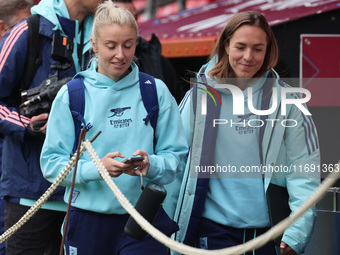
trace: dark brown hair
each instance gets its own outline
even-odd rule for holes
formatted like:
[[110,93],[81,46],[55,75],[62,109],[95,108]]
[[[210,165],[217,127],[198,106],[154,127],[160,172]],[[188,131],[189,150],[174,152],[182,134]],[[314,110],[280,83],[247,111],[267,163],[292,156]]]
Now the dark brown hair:
[[214,79],[215,78],[234,78],[234,72],[231,67],[229,63],[228,56],[225,49],[226,45],[228,45],[232,36],[237,29],[244,25],[249,25],[258,27],[264,30],[267,36],[267,47],[264,62],[262,66],[258,72],[253,77],[261,77],[269,68],[273,68],[276,64],[278,60],[278,56],[279,52],[275,37],[271,29],[264,16],[257,12],[253,11],[247,11],[245,12],[241,12],[233,16],[228,22],[225,26],[216,44],[215,48],[210,56],[210,58],[216,55],[217,57],[217,62],[215,66],[209,71],[209,76]]

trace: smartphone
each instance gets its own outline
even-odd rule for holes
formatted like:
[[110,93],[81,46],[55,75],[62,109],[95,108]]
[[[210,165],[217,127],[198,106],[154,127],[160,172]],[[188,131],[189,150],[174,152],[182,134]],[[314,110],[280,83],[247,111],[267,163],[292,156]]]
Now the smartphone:
[[144,157],[138,156],[136,157],[130,157],[123,160],[122,163],[132,163],[140,161],[143,161],[144,159]]

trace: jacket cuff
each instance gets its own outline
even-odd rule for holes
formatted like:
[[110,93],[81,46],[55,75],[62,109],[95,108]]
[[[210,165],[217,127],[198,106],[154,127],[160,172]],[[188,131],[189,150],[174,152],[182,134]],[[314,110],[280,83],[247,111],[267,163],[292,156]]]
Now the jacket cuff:
[[295,239],[291,237],[288,235],[284,235],[281,241],[285,242],[288,245],[298,254],[299,254],[303,253],[304,249],[300,243]]
[[149,164],[150,162],[149,170],[145,177],[149,179],[150,180],[151,180],[157,177],[159,171],[157,170],[155,166],[157,165],[155,157],[155,155],[149,155]]
[[95,181],[102,180],[102,178],[99,173],[98,169],[96,167],[94,162],[90,161],[91,162],[87,162],[81,165],[81,170],[80,175],[81,181],[87,183],[91,181]]

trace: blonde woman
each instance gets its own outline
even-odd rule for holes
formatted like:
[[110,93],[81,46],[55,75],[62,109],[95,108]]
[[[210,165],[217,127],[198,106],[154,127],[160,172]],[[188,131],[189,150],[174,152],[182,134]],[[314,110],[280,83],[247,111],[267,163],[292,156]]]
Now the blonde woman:
[[[84,118],[89,128],[86,134],[87,139],[92,137],[99,131],[103,131],[93,144],[99,157],[119,188],[132,204],[136,204],[141,192],[140,172],[144,177],[144,184],[151,182],[162,185],[172,182],[177,173],[179,163],[188,151],[178,108],[175,101],[162,81],[155,78],[159,107],[157,126],[155,130],[143,121],[146,115],[146,111],[142,101],[139,82],[139,70],[133,60],[139,36],[137,24],[132,14],[123,8],[119,8],[110,1],[106,1],[98,7],[95,15],[91,41],[96,57],[88,70],[79,73],[76,77],[84,79],[85,89],[85,109]],[[124,227],[129,216],[117,200],[108,186],[103,180],[88,154],[85,154],[79,161],[65,243],[66,254],[121,254],[167,254],[167,248],[148,235],[140,241],[132,238],[125,234]],[[69,106],[69,98],[65,85],[57,95],[50,114],[46,137],[41,156],[41,165],[44,176],[50,181],[54,180],[62,168],[67,164],[75,139],[74,125]],[[153,225],[168,235],[172,234],[178,227],[161,208]],[[142,156],[145,160],[135,163],[122,163],[123,159],[132,156]],[[63,183],[66,187],[65,201],[68,200],[71,182],[71,175]],[[115,109],[120,109],[118,115]]]

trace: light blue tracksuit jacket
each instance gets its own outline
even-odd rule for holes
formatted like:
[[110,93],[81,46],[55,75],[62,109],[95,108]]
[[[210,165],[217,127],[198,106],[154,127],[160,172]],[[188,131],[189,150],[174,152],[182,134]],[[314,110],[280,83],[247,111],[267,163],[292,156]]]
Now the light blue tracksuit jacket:
[[[287,104],[285,115],[281,115],[281,90],[290,86],[280,80],[276,72],[272,70],[274,81],[272,87],[277,88],[278,104],[275,111],[265,118],[268,119],[276,119],[275,123],[269,121],[263,131],[261,149],[262,166],[273,167],[287,166],[288,172],[281,171],[277,172],[268,171],[264,172],[264,188],[266,192],[270,182],[287,188],[289,195],[289,207],[294,212],[307,200],[318,186],[320,173],[316,170],[312,174],[310,168],[318,169],[320,165],[320,153],[316,130],[311,117],[302,113],[300,109],[293,104]],[[211,116],[201,114],[201,95],[204,91],[197,88],[197,100],[192,98],[192,90],[188,92],[180,105],[185,131],[191,150],[182,176],[177,178],[177,186],[181,182],[177,206],[175,212],[174,220],[178,222],[180,229],[174,236],[175,241],[184,242],[188,238],[187,234],[195,231],[190,231],[192,218],[203,212],[193,212],[195,205],[206,198],[200,195],[201,191],[198,187],[199,179],[195,170],[195,166],[202,165],[202,161],[214,154],[214,143],[204,145],[204,141],[210,141],[214,139],[214,131],[206,129],[206,123],[211,121]],[[315,206],[284,231],[282,240],[298,253],[302,253],[311,237],[316,215]],[[296,127],[285,127],[287,119],[296,120]],[[296,92],[285,95],[289,99],[299,98]],[[193,100],[198,112],[194,113]],[[273,97],[272,95],[268,106],[272,105]],[[209,69],[204,70],[207,78]],[[256,208],[256,202],[249,208]],[[176,189],[172,189],[173,193],[176,194]],[[173,250],[171,254],[177,254]]]

